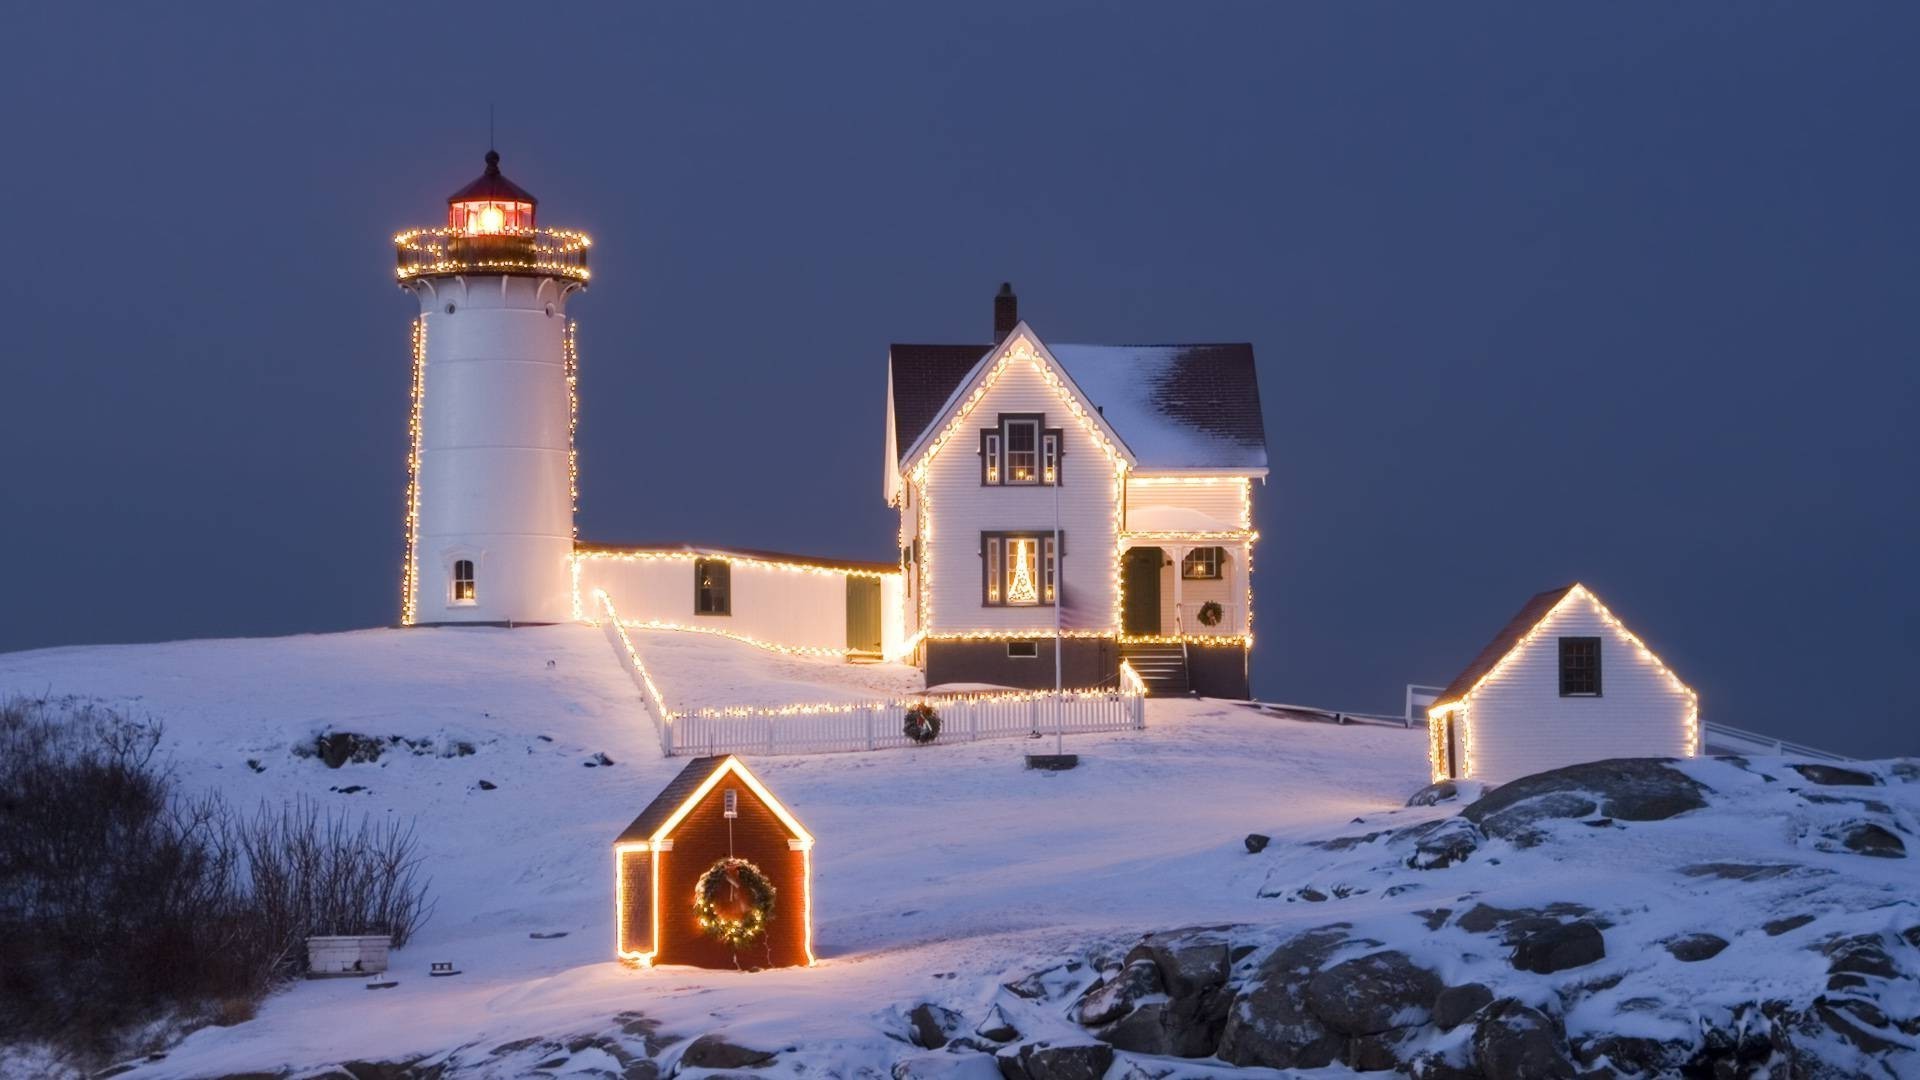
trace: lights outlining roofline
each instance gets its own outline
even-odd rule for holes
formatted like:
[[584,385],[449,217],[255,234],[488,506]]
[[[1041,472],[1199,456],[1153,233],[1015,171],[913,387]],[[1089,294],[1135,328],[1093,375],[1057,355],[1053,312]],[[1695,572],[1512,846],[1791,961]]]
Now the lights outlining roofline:
[[1472,698],[1479,690],[1507,668],[1514,658],[1525,650],[1562,608],[1577,597],[1586,600],[1609,627],[1627,640],[1687,701],[1685,756],[1697,756],[1702,752],[1698,694],[1682,680],[1590,590],[1577,582],[1520,637],[1494,665],[1457,698],[1430,706],[1427,713],[1430,731],[1430,774],[1435,782],[1445,779],[1444,739],[1434,730],[1441,727],[1436,721],[1456,716],[1461,746],[1460,779],[1472,779],[1473,751]]

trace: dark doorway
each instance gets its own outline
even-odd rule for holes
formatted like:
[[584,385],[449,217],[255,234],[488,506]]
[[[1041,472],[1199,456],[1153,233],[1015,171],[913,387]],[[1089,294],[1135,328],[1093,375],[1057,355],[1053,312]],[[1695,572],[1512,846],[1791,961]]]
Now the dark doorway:
[[1160,576],[1165,557],[1162,549],[1155,547],[1135,547],[1127,550],[1123,557],[1123,632],[1129,635],[1156,635],[1160,633]]
[[846,647],[852,652],[866,654],[880,654],[882,650],[881,600],[881,583],[878,579],[848,575],[846,579]]

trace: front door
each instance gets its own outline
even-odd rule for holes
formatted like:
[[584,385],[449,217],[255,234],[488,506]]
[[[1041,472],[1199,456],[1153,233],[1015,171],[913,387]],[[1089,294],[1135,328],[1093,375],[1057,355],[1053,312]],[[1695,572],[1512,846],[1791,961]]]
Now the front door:
[[1160,633],[1160,580],[1165,555],[1159,547],[1137,547],[1126,550],[1123,559],[1123,586],[1124,590],[1123,631],[1129,635],[1156,635]]

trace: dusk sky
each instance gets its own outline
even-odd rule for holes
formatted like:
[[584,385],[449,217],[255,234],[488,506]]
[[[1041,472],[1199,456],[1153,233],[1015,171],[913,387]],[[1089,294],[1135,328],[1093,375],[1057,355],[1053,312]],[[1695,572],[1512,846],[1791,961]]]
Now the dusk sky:
[[398,617],[412,298],[393,285],[391,234],[444,219],[445,196],[480,173],[492,103],[504,172],[540,198],[541,222],[594,235],[594,287],[580,301],[582,538],[601,541],[693,541],[856,558],[891,559],[896,518],[881,498],[887,343],[984,340],[1001,280],[1045,341],[1252,341],[1258,360],[1273,474],[1258,492],[1254,692],[1269,700],[1398,713],[1405,683],[1446,683],[1533,592],[1583,580],[1700,692],[1706,717],[1858,755],[1920,754],[1920,467],[1916,193],[1920,191],[1920,9],[1898,5],[994,4],[545,5],[13,5],[0,38],[0,205],[8,214],[0,460],[0,650],[391,625]]

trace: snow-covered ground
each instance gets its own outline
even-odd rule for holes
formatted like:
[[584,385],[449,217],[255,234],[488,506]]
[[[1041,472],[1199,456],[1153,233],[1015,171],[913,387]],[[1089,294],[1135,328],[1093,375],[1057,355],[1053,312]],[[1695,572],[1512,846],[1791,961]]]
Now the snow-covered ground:
[[[634,971],[613,962],[610,841],[683,764],[659,757],[653,726],[602,632],[585,626],[515,629],[432,629],[48,650],[0,656],[0,693],[88,697],[167,724],[167,749],[183,782],[245,804],[306,794],[341,808],[417,819],[439,909],[411,946],[395,955],[400,987],[374,994],[353,981],[300,983],[273,997],[251,1023],[201,1031],[134,1076],[196,1075],[401,1056],[605,1026],[616,1012],[639,1010],[681,1036],[723,1030],[741,1042],[780,1046],[803,1040],[837,1063],[883,1065],[897,1050],[897,1006],[932,996],[985,1003],[1002,979],[1087,940],[1200,922],[1268,919],[1291,913],[1246,885],[1245,833],[1311,837],[1397,805],[1427,779],[1422,732],[1300,724],[1208,702],[1150,701],[1147,731],[1070,738],[1084,765],[1064,775],[1024,770],[1022,741],[754,760],[754,768],[816,834],[816,968],[745,975],[677,969]],[[760,665],[802,691],[899,678],[898,670],[780,657],[719,639],[656,633],[635,638],[673,705],[741,703],[740,668]],[[378,762],[331,768],[293,751],[327,729],[473,745],[466,757],[391,751]],[[431,960],[453,960],[465,973],[451,980],[425,977]],[[564,939],[532,940],[534,932],[566,931]],[[585,767],[597,751],[615,764]]]
[[[370,993],[356,981],[302,982],[274,995],[250,1023],[201,1030],[129,1077],[204,1076],[438,1055],[464,1075],[621,1073],[639,1052],[671,1067],[696,1035],[777,1051],[784,1075],[882,1075],[907,1055],[905,1009],[929,1001],[975,1022],[999,1004],[1027,1037],[1081,1038],[1071,1000],[1143,932],[1235,923],[1237,980],[1292,934],[1343,922],[1350,939],[1330,961],[1392,948],[1452,987],[1473,981],[1558,1015],[1572,1044],[1614,1034],[1686,1044],[1749,1003],[1767,1001],[1819,1022],[1796,1037],[1842,1071],[1894,1076],[1920,1059],[1902,1024],[1920,1020],[1920,916],[1908,857],[1868,857],[1846,842],[1868,823],[1907,853],[1920,833],[1920,765],[1860,762],[1852,779],[1812,776],[1779,759],[1701,760],[1676,766],[1706,791],[1705,805],[1658,821],[1557,795],[1525,804],[1519,825],[1451,820],[1462,805],[1402,806],[1427,781],[1423,731],[1285,720],[1221,702],[1150,700],[1146,731],[1071,737],[1082,767],[1058,774],[1023,769],[1024,740],[752,760],[755,769],[816,835],[815,967],[756,973],[629,969],[613,962],[611,839],[684,764],[659,757],[653,724],[604,633],[589,627],[437,629],[38,651],[0,656],[0,694],[85,697],[167,724],[166,750],[184,784],[243,804],[307,795],[330,806],[417,821],[438,912],[395,962],[398,988]],[[717,638],[650,631],[634,641],[674,707],[851,699],[913,690],[912,670],[779,656]],[[1518,970],[1494,922],[1570,904],[1605,930],[1605,956],[1550,975]],[[1831,1035],[1829,972],[1870,941],[1866,999],[1895,1020],[1852,1042]],[[296,751],[327,730],[404,738],[377,761],[333,768]],[[1400,1050],[1460,1055],[1474,1025],[1441,1032],[1414,1019]],[[1066,961],[1047,995],[1015,1000],[1001,984]],[[1464,835],[1468,853],[1437,869],[1415,847]],[[1682,959],[1672,941],[1717,934],[1720,952]],[[941,1054],[942,1064],[990,1076],[990,1058]],[[434,960],[457,963],[460,977],[428,979]],[[1254,831],[1274,838],[1258,855],[1242,843]]]

